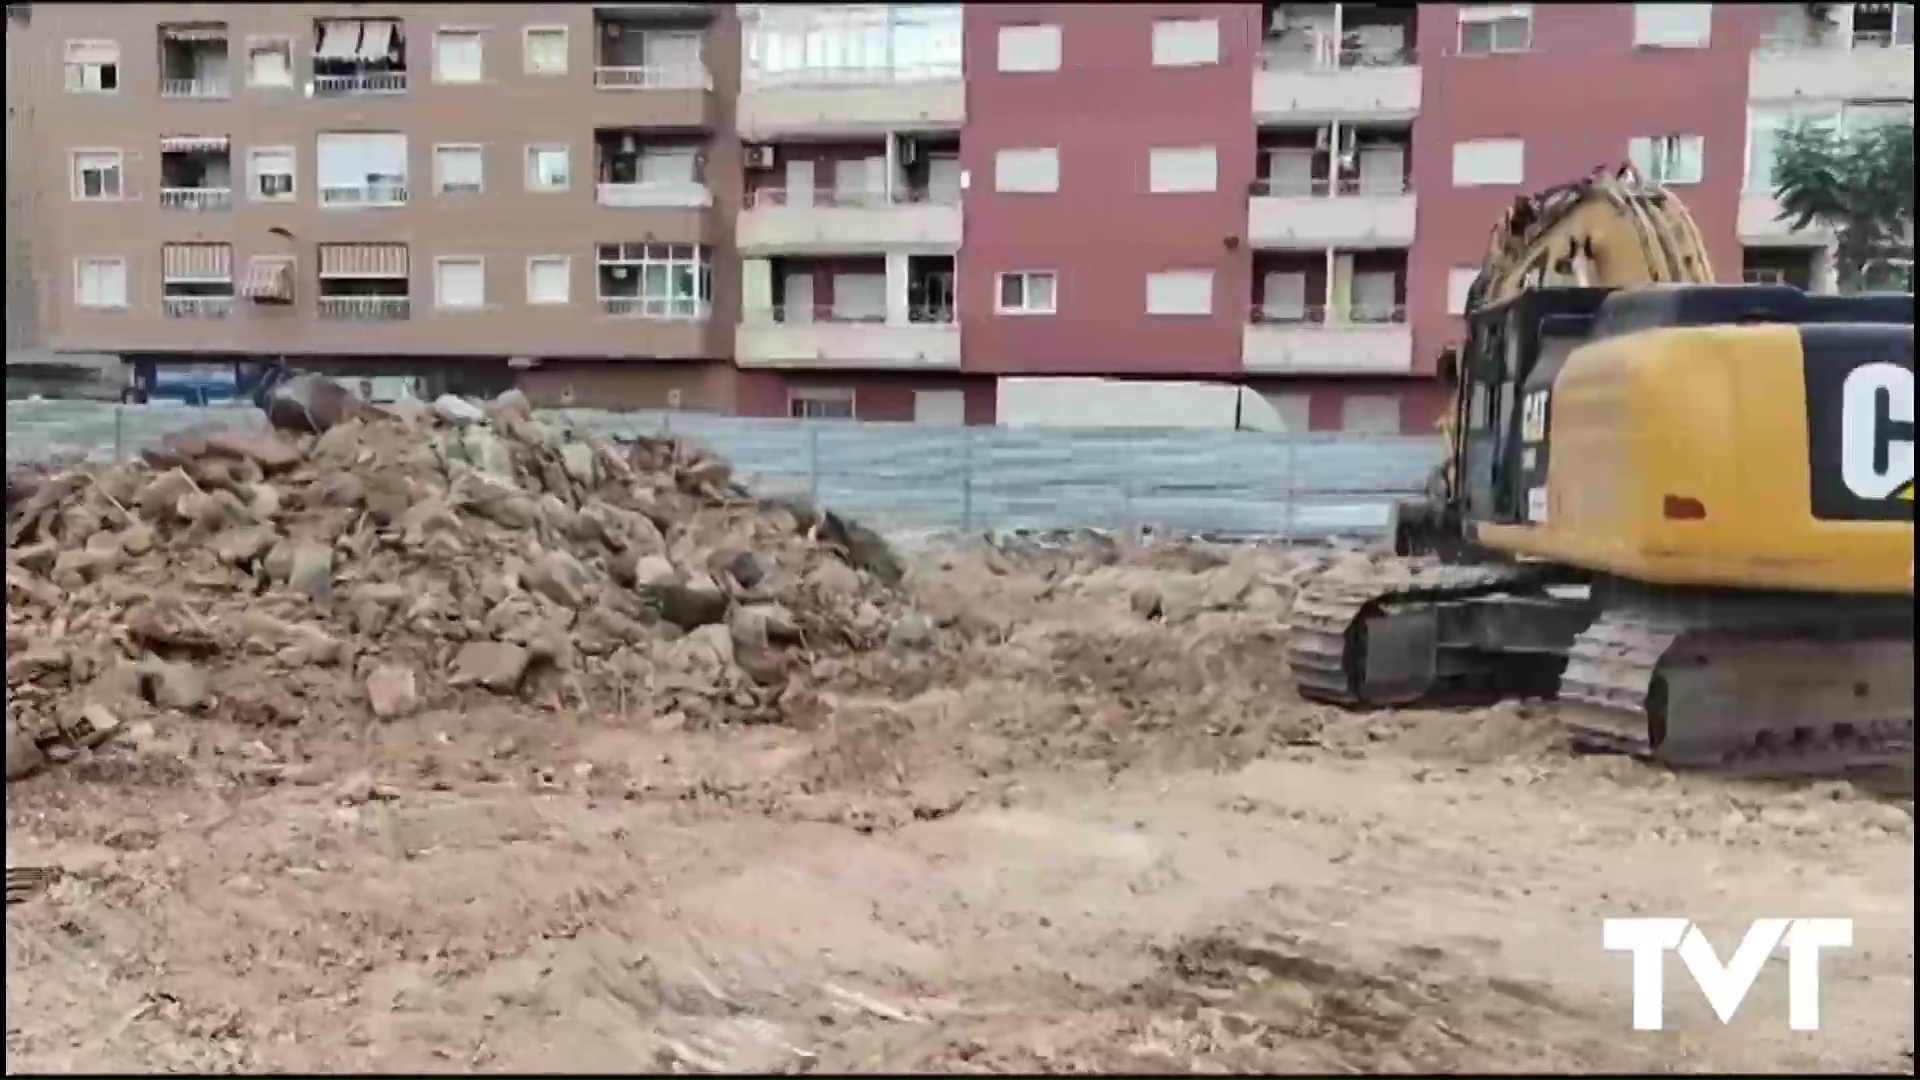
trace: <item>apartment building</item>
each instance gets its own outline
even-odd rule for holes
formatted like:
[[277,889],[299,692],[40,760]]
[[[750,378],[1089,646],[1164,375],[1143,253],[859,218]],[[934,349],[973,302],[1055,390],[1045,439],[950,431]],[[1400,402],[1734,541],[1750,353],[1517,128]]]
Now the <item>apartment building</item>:
[[1515,196],[1630,157],[1683,195],[1701,223],[1721,277],[1829,286],[1831,237],[1787,230],[1768,191],[1778,131],[1801,118],[1847,126],[1912,117],[1912,5],[815,4],[368,4],[334,6],[36,5],[23,48],[9,19],[10,81],[26,76],[37,117],[36,308],[55,347],[187,360],[274,357],[329,370],[422,374],[445,386],[521,386],[543,403],[721,409],[754,415],[991,424],[1010,376],[1202,379],[1251,387],[1289,429],[1428,431],[1441,404],[1435,358],[1463,332],[1458,315],[1490,227]]

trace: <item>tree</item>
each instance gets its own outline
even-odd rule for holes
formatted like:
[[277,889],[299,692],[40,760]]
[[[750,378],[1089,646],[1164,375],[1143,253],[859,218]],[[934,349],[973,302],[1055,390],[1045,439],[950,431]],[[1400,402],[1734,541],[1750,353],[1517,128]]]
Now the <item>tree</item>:
[[1829,127],[1803,124],[1782,132],[1774,170],[1775,194],[1781,206],[1781,218],[1797,231],[1816,224],[1833,231],[1836,238],[1836,271],[1842,291],[1913,290],[1914,192],[1914,127],[1910,116],[1903,121],[1866,126],[1843,135]]

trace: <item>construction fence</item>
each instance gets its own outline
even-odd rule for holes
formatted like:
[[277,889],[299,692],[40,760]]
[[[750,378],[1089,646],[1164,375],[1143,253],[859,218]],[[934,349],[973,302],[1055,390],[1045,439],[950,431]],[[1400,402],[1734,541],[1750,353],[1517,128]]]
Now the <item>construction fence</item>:
[[[542,411],[542,419],[620,438],[671,434],[701,443],[733,463],[737,477],[761,495],[803,496],[890,532],[922,532],[1096,529],[1237,537],[1315,538],[1376,535],[1387,526],[1392,500],[1420,490],[1441,449],[1434,437],[1193,431],[946,428],[900,423],[750,419],[691,412]],[[263,427],[262,415],[248,406],[129,405],[49,400],[7,402],[7,461],[75,452],[100,461],[126,460],[168,433],[202,425]]]

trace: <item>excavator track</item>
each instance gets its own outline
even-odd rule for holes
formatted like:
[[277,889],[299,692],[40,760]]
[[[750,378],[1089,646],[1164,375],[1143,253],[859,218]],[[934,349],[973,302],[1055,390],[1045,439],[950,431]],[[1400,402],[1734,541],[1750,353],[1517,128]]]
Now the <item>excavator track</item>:
[[[1524,564],[1500,563],[1457,565],[1425,560],[1395,560],[1356,576],[1336,570],[1313,580],[1295,597],[1285,657],[1299,694],[1309,699],[1347,706],[1406,704],[1435,692],[1437,686],[1422,687],[1417,695],[1371,692],[1367,675],[1370,646],[1393,644],[1373,639],[1370,617],[1399,607],[1466,599],[1516,590],[1534,590],[1543,578],[1538,568]],[[1447,674],[1435,671],[1434,682],[1445,683]]]
[[1560,715],[1576,748],[1623,753],[1673,766],[1778,776],[1830,773],[1912,760],[1914,733],[1913,643],[1910,620],[1903,629],[1896,619],[1769,619],[1749,613],[1745,624],[1628,607],[1605,611],[1574,643],[1560,689]]

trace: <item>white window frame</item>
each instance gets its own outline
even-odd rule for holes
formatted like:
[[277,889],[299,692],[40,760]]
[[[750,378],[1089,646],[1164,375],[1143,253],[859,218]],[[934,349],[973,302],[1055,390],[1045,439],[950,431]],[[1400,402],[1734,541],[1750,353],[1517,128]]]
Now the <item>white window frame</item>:
[[[297,151],[294,146],[261,146],[249,148],[247,163],[247,189],[251,201],[274,203],[292,202],[297,199],[298,186]],[[272,195],[264,194],[260,186],[260,178],[263,174],[259,167],[259,159],[264,156],[283,156],[287,159],[288,191]]]
[[[1203,146],[1151,148],[1149,152],[1149,192],[1156,194],[1185,193],[1212,193],[1218,190],[1218,157],[1217,146]],[[1191,180],[1183,174],[1190,165],[1194,174]],[[1199,164],[1201,153],[1206,155],[1206,164],[1203,170]]]
[[[89,310],[125,310],[129,307],[130,283],[130,270],[127,258],[115,256],[87,256],[74,259],[74,307]],[[87,303],[84,296],[84,276],[88,265],[117,266],[120,273],[120,295],[118,303]]]
[[[1023,270],[1003,272],[996,275],[994,288],[995,310],[997,314],[1015,316],[1032,316],[1055,315],[1058,310],[1059,277],[1056,270]],[[1029,306],[1032,296],[1031,280],[1035,278],[1046,278],[1052,282],[1048,305],[1043,308]],[[1018,306],[1006,306],[1003,287],[1005,281],[1016,278],[1021,280],[1022,303]]]
[[[1454,143],[1452,150],[1452,186],[1456,188],[1495,186],[1513,186],[1525,183],[1526,171],[1526,143],[1524,139],[1503,137],[1460,140]],[[1481,179],[1461,178],[1461,152],[1471,148],[1484,148],[1493,144],[1518,146],[1519,150],[1519,167],[1515,175],[1509,178]]]
[[1447,286],[1448,313],[1457,317],[1466,314],[1469,290],[1472,284],[1478,277],[1480,270],[1479,266],[1455,266],[1448,269]]
[[[1515,4],[1511,5],[1476,5],[1462,6],[1458,11],[1455,50],[1457,56],[1470,57],[1519,54],[1532,51],[1534,28],[1534,13],[1532,4]],[[1500,47],[1493,32],[1489,30],[1489,48],[1485,51],[1469,52],[1464,45],[1467,27],[1477,25],[1493,25],[1517,20],[1524,22],[1526,29],[1525,42],[1517,47]]]
[[[569,256],[559,255],[547,255],[543,256],[532,256],[527,259],[526,278],[526,301],[529,306],[559,306],[569,304],[571,299],[571,260]],[[561,271],[562,295],[557,299],[539,299],[535,287],[535,271],[537,266],[557,264]]]
[[[121,202],[126,198],[126,169],[124,152],[118,148],[86,147],[69,150],[69,175],[72,200],[78,202]],[[103,194],[96,196],[89,196],[84,193],[84,174],[80,159],[90,156],[110,157],[114,160],[112,167],[115,177],[114,193],[110,195],[104,194],[105,187],[103,174],[101,187]]]
[[[1060,178],[1059,147],[1008,147],[996,151],[994,162],[994,191],[1001,193],[1026,194],[1053,194],[1059,192]],[[1037,168],[1045,161],[1051,173],[1051,183],[1036,178],[1033,183],[1021,186],[1009,186],[1009,165],[1027,164]]]
[[[1061,68],[1063,48],[1062,31],[1058,24],[1006,24],[998,27],[995,44],[996,72],[1013,74],[1055,72]],[[1010,41],[1015,45],[1011,66],[1008,45]]]
[[[1686,133],[1667,133],[1659,135],[1634,137],[1629,144],[1629,158],[1650,179],[1667,186],[1689,186],[1703,182],[1705,168],[1704,147],[1704,136]],[[1670,175],[1664,163],[1686,163],[1686,150],[1690,147],[1692,151],[1692,175]]]
[[[481,256],[458,255],[435,257],[434,296],[436,310],[455,311],[477,311],[486,309],[486,259]],[[481,289],[477,303],[447,303],[443,275],[445,268],[455,264],[473,266],[478,270]]]
[[[527,191],[545,193],[564,192],[571,189],[572,166],[570,144],[528,144],[523,159],[524,183]],[[539,172],[537,168],[537,155],[545,153],[559,153],[566,162],[566,183],[555,186],[542,185],[539,181]]]
[[[247,86],[268,89],[292,89],[298,82],[294,56],[294,41],[292,37],[280,35],[247,36],[244,45],[243,61]],[[266,51],[275,47],[284,51],[287,59],[286,82],[262,82],[254,78],[253,56],[257,52]]]
[[[480,29],[472,27],[444,26],[436,29],[433,40],[432,75],[434,83],[444,85],[477,85],[485,82],[485,35]],[[450,38],[471,38],[476,50],[476,65],[471,78],[449,78],[442,56],[442,45]]]
[[[485,157],[483,144],[471,143],[434,144],[433,151],[433,175],[434,191],[437,196],[466,197],[485,193]],[[477,188],[473,191],[448,192],[442,155],[449,151],[473,154],[479,161],[479,179]]]
[[[1213,313],[1216,276],[1213,270],[1173,269],[1145,274],[1144,310],[1147,315],[1159,317],[1210,317]],[[1204,293],[1196,292],[1197,296],[1204,296],[1204,302],[1193,304],[1171,303],[1164,295],[1155,300],[1156,284],[1164,288],[1171,285],[1197,286],[1203,279],[1205,286]]]
[[[104,39],[70,39],[65,42],[63,69],[66,93],[118,95],[124,78],[122,50],[118,41]],[[83,49],[112,49],[114,57],[112,61],[73,60],[74,53]],[[99,74],[110,62],[116,73],[114,88],[102,88]],[[87,86],[89,69],[93,72],[93,86]]]
[[[1662,49],[1700,49],[1709,47],[1711,43],[1714,4],[1709,3],[1635,3],[1633,7],[1634,21],[1634,47],[1639,48]],[[1695,17],[1686,25],[1679,24],[1681,14]]]
[[[1155,20],[1152,29],[1152,64],[1157,67],[1187,67],[1216,65],[1220,63],[1221,46],[1219,20],[1210,18],[1178,18]],[[1200,47],[1200,37],[1205,34],[1208,44],[1203,52]],[[1193,42],[1186,41],[1184,35],[1193,35]]]
[[[570,69],[570,36],[568,26],[554,24],[550,25],[529,25],[523,28],[523,73],[534,77],[550,77],[567,75]],[[535,54],[532,46],[535,35],[558,34],[561,48],[560,65],[557,69],[543,69],[536,66],[534,60]]]
[[[789,387],[787,415],[789,419],[812,420],[857,420],[857,390],[853,388],[837,387]],[[834,407],[832,415],[803,415],[795,415],[795,405],[822,405]],[[840,414],[839,406],[844,406],[844,415]]]
[[[713,300],[713,249],[707,245],[641,241],[620,243],[603,242],[595,245],[594,282],[596,301],[604,308],[607,300],[632,300],[636,310],[630,317],[659,321],[705,321],[711,317]],[[601,293],[601,268],[607,266],[631,266],[638,281],[634,297],[610,297]],[[666,288],[665,295],[649,296],[647,290],[647,269],[664,265]],[[693,291],[691,296],[678,296],[673,286],[675,270],[688,268],[692,275]],[[619,258],[607,258],[602,248],[619,247]],[[639,257],[629,257],[628,249],[640,248]]]

